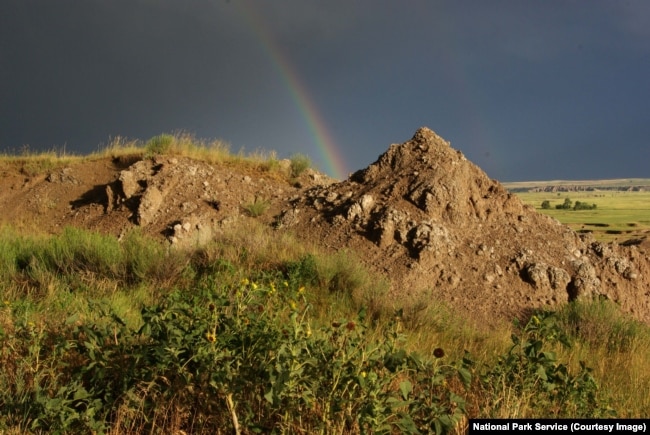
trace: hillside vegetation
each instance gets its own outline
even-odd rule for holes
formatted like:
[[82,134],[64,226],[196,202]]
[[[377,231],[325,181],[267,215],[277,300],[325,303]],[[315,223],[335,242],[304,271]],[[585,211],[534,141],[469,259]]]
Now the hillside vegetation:
[[[0,431],[10,433],[362,433],[461,433],[469,417],[646,417],[650,404],[650,330],[606,300],[577,300],[552,309],[531,309],[515,319],[486,327],[461,316],[441,299],[421,298],[415,303],[388,298],[389,282],[363,264],[357,251],[341,249],[335,252],[289,231],[278,231],[268,224],[274,196],[256,197],[251,192],[237,203],[243,214],[224,231],[213,232],[209,243],[184,245],[156,237],[160,230],[134,226],[116,234],[107,223],[77,215],[78,226],[34,226],[26,212],[0,229]],[[311,179],[302,156],[282,162],[273,155],[231,155],[225,147],[198,143],[185,136],[156,137],[143,146],[122,141],[91,157],[3,156],[0,166],[11,178],[17,169],[24,177],[46,177],[50,170],[105,159],[124,166],[142,157],[154,159],[161,154],[188,158],[236,169],[240,175],[263,173],[291,194]],[[39,192],[39,202],[29,207],[38,216],[52,216],[66,205]],[[230,206],[226,197],[217,206],[222,210]]]

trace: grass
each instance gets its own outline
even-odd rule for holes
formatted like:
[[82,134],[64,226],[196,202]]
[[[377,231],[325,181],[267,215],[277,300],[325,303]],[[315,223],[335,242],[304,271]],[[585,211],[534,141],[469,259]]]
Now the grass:
[[150,158],[163,154],[171,156],[180,156],[203,161],[209,163],[236,166],[241,170],[247,168],[263,170],[283,179],[288,179],[296,176],[296,172],[301,172],[309,166],[310,162],[307,157],[300,155],[293,156],[291,160],[291,167],[285,172],[274,151],[232,152],[229,144],[221,140],[206,140],[198,139],[188,133],[180,131],[173,134],[163,134],[153,137],[146,141],[132,140],[119,136],[112,139],[108,144],[102,145],[98,151],[85,155],[77,155],[61,150],[55,150],[43,152],[32,152],[27,146],[18,153],[7,154],[0,154],[0,170],[12,169],[18,167],[23,174],[31,177],[44,174],[54,169],[107,157],[114,158],[132,156],[139,158]]
[[[1,395],[0,429],[23,432],[61,429],[77,431],[84,420],[113,433],[140,433],[153,430],[152,423],[164,431],[193,429],[197,434],[233,425],[227,406],[207,401],[190,413],[190,404],[203,400],[193,394],[211,387],[188,371],[187,378],[173,378],[153,367],[183,373],[195,364],[165,353],[186,342],[203,349],[211,311],[204,297],[222,306],[221,322],[240,322],[231,336],[226,328],[214,336],[228,350],[232,339],[257,331],[251,342],[280,347],[249,355],[238,367],[259,366],[263,355],[274,354],[287,345],[298,358],[313,354],[315,347],[331,342],[350,353],[329,355],[327,370],[315,360],[304,360],[318,368],[315,372],[291,371],[297,390],[265,401],[263,385],[251,383],[261,375],[238,371],[218,375],[236,376],[244,391],[259,391],[262,399],[216,389],[213,397],[232,398],[241,425],[288,430],[317,430],[323,422],[314,408],[304,408],[305,387],[314,389],[311,401],[321,407],[334,405],[317,391],[328,387],[332,359],[341,363],[339,376],[347,376],[351,403],[365,403],[368,385],[358,380],[362,371],[368,376],[372,355],[381,355],[383,368],[376,373],[388,381],[381,384],[382,394],[404,394],[414,425],[436,424],[423,415],[454,415],[442,402],[436,411],[418,409],[422,401],[408,401],[413,388],[426,385],[409,361],[420,361],[432,370],[439,370],[445,384],[433,386],[437,398],[445,388],[464,399],[452,407],[465,410],[451,420],[460,423],[467,417],[531,417],[564,415],[568,412],[606,412],[610,406],[621,417],[643,417],[650,404],[650,332],[647,326],[632,321],[606,301],[571,303],[555,314],[540,314],[545,330],[533,321],[525,327],[506,324],[489,331],[479,329],[428,297],[407,303],[386,298],[386,284],[375,280],[350,251],[330,255],[249,219],[198,251],[174,252],[134,231],[119,242],[107,236],[71,228],[56,236],[27,235],[5,226],[0,232],[0,338],[3,342],[2,366],[0,383],[12,396]],[[364,410],[354,405],[348,414],[330,413],[327,419],[333,428],[347,418],[375,428]],[[115,360],[146,351],[141,357],[158,363],[121,373]],[[535,381],[535,374],[543,369],[563,396],[549,395]],[[124,380],[126,390],[105,390],[101,395],[89,386],[106,384],[114,375]],[[553,359],[527,359],[530,352],[523,346],[537,341]],[[392,414],[386,417],[395,429],[411,423]],[[433,351],[444,349],[446,365],[437,364]],[[236,315],[238,307],[264,307],[262,318],[247,308]],[[165,316],[165,331],[149,330],[161,327],[157,316]],[[559,373],[567,372],[573,384],[564,384]],[[146,336],[153,340],[146,348],[137,347]],[[166,376],[171,385],[159,384],[155,376]],[[557,336],[566,336],[571,349],[557,341]],[[513,347],[512,334],[522,337],[519,346]],[[42,404],[51,414],[34,413]],[[248,411],[242,400],[260,408]],[[384,371],[396,359],[395,372]],[[283,336],[288,325],[294,328],[289,336]],[[465,388],[462,376],[472,376]],[[294,311],[300,316],[288,324]],[[391,335],[391,348],[383,347]]]
[[[650,192],[601,191],[603,192],[574,192],[561,194],[545,192],[521,192],[515,194],[525,203],[533,206],[541,213],[548,215],[569,226],[577,232],[591,232],[596,239],[607,242],[612,241],[624,241],[641,233],[650,231]],[[598,205],[595,210],[556,210],[555,206],[563,203],[565,198],[569,198],[574,202],[579,201]],[[546,200],[551,203],[551,209],[543,210],[540,205]]]
[[249,202],[243,205],[244,210],[248,213],[249,216],[254,217],[258,217],[263,215],[270,206],[270,202],[266,200],[256,196],[252,202]]
[[302,174],[303,172],[311,166],[311,162],[310,158],[302,154],[294,154],[290,159],[290,166],[291,176],[295,178]]

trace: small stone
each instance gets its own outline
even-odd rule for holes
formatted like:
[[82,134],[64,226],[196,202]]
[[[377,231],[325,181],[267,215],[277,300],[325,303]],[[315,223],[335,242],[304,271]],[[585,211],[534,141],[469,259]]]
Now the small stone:
[[329,192],[325,199],[328,203],[333,203],[338,198],[338,194],[335,192]]
[[366,213],[370,212],[375,203],[374,198],[370,195],[367,194],[362,196],[360,203],[362,210]]

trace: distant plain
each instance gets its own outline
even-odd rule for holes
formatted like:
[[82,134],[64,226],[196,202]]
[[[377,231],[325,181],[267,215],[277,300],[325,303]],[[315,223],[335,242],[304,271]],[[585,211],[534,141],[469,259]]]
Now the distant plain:
[[[613,180],[564,181],[532,182],[504,183],[504,186],[513,192],[525,203],[535,207],[538,211],[554,218],[581,233],[592,233],[597,240],[605,242],[615,241],[620,243],[650,235],[650,187],[650,179],[621,179]],[[567,197],[574,203],[578,201],[597,206],[591,210],[556,209],[557,205],[563,204]],[[552,185],[560,189],[564,186],[579,186],[583,188],[593,188],[593,190],[561,191],[530,191]],[[641,190],[618,190],[632,186],[642,186]],[[550,208],[542,209],[542,201],[549,201]]]

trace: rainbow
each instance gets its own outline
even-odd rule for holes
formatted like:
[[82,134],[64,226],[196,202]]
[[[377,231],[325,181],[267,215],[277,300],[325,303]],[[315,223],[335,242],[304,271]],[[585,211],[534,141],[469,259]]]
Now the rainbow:
[[264,22],[263,18],[248,1],[242,1],[244,15],[260,42],[264,50],[270,58],[274,68],[290,93],[293,100],[307,124],[314,138],[320,156],[326,166],[325,171],[331,176],[340,180],[346,178],[348,173],[348,168],[334,140],[307,89],[303,84],[288,58],[274,39]]

